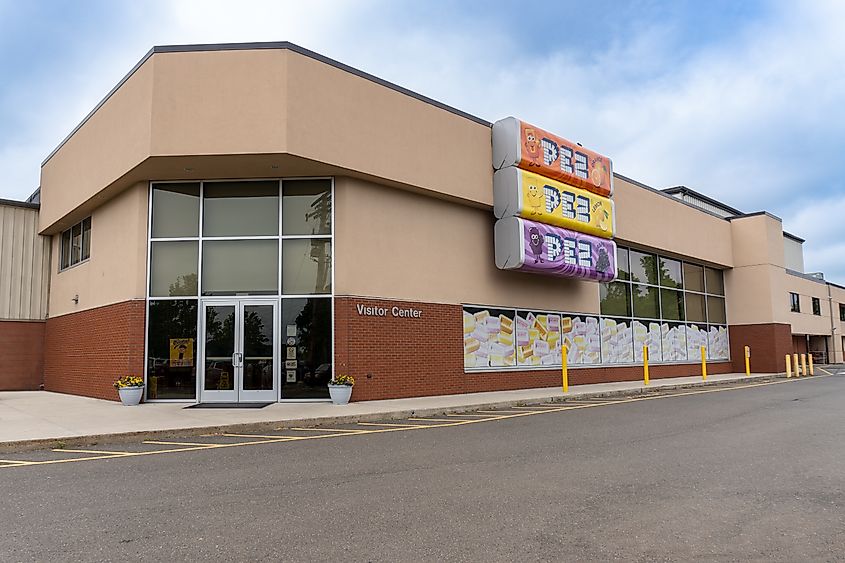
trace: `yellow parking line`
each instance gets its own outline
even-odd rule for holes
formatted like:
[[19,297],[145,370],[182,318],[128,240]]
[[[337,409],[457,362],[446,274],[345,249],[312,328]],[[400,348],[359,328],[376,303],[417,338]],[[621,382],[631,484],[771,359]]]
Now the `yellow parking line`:
[[424,427],[424,426],[408,424],[394,423],[379,423],[363,422],[359,422],[358,425],[369,426],[376,426],[393,427],[416,428]]
[[[1,460],[0,468],[23,467],[37,465],[47,465],[104,459],[113,459],[212,449],[217,449],[295,441],[310,440],[348,436],[448,427],[479,423],[548,413],[657,399],[716,392],[741,390],[756,387],[813,380],[807,377],[806,379],[794,379],[750,384],[740,387],[727,387],[632,398],[604,403],[585,404],[550,408],[543,411],[507,412],[493,411],[500,416],[484,416],[484,418],[469,420],[449,420],[448,424],[412,425],[393,423],[357,423],[362,425],[388,428],[374,428],[370,430],[349,430],[333,429],[338,434],[326,434],[285,438],[273,437],[269,439],[254,440],[228,444],[207,444],[149,440],[142,442],[148,444],[177,445],[186,447],[139,452],[126,452],[54,460],[36,461],[23,461]],[[315,428],[306,430],[328,430]],[[824,375],[814,379],[829,377]]]
[[94,450],[74,449],[60,448],[56,448],[51,451],[57,452],[68,453],[79,453],[101,455],[112,455],[119,456],[126,455],[130,455],[134,452],[116,451]]
[[547,412],[545,411],[515,411],[508,409],[504,409],[500,410],[479,410],[474,412],[485,414],[525,414],[528,412]]
[[[362,430],[356,429],[339,429],[318,427],[312,428],[297,427],[287,429],[287,430],[304,431],[327,432],[349,433],[366,432]],[[286,429],[281,428],[278,430],[284,430]]]
[[409,418],[406,420],[413,421],[420,421],[443,422],[447,422],[452,423],[461,420],[456,418],[448,419],[450,418]]
[[225,434],[218,434],[218,436],[229,437],[249,438],[264,439],[278,439],[281,441],[294,440],[302,438],[302,436],[294,436],[272,435],[241,434],[223,433]]
[[465,413],[461,414],[455,413],[451,413],[446,415],[446,416],[455,417],[483,417],[488,419],[495,418],[488,414],[479,414]]
[[176,445],[196,447],[206,447],[210,448],[222,446],[228,444],[202,443],[183,442],[171,441],[145,440],[142,442],[146,444],[159,445]]
[[542,405],[537,405],[535,406],[528,406],[522,407],[518,406],[514,407],[510,407],[509,409],[516,410],[525,410],[548,409],[556,409],[560,406]]

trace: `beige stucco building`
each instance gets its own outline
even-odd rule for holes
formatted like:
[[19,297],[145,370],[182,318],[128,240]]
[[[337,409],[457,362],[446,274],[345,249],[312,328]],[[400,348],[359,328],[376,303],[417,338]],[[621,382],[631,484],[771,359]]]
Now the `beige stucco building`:
[[[354,400],[558,385],[560,365],[511,359],[493,362],[466,347],[467,319],[496,315],[506,323],[553,316],[583,332],[570,341],[569,354],[585,342],[570,364],[572,383],[640,378],[641,343],[648,346],[655,377],[698,374],[702,346],[712,373],[744,370],[744,346],[751,346],[753,372],[782,372],[786,353],[812,351],[818,361],[843,361],[845,289],[803,272],[802,239],[783,231],[780,219],[764,212],[745,214],[685,188],[659,191],[616,173],[614,179],[619,278],[610,284],[497,270],[493,257],[493,176],[490,123],[288,43],[153,48],[42,164],[37,230],[25,226],[23,240],[3,229],[0,250],[44,241],[40,259],[29,251],[24,274],[0,273],[29,288],[28,317],[43,325],[43,385],[51,390],[115,399],[111,382],[122,374],[144,376],[147,400],[220,401],[320,400],[332,372],[356,376]],[[799,312],[790,310],[792,293],[798,295]],[[0,293],[0,313],[10,296]]]

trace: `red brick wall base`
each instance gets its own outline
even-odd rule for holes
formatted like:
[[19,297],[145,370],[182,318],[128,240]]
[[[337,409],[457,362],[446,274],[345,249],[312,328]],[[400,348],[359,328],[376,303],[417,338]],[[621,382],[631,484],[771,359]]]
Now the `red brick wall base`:
[[43,356],[45,323],[41,321],[0,321],[0,391],[21,390],[37,390],[43,382]]
[[[465,373],[463,366],[462,305],[422,303],[343,297],[337,297],[335,304],[335,350],[336,372],[352,375],[356,380],[353,396],[354,401],[546,387],[561,386],[560,370],[547,370]],[[639,380],[643,375],[641,367],[572,368],[569,372],[570,385]],[[700,375],[700,364],[695,363],[676,365],[654,365],[649,369],[652,378]],[[731,362],[708,363],[708,373],[729,373],[733,371]],[[415,309],[421,311],[421,318],[395,316],[393,307],[398,310]],[[358,306],[384,308],[385,315],[359,314]]]
[[44,365],[44,384],[45,390],[112,400],[120,400],[112,384],[121,375],[143,376],[144,358],[145,301],[133,300],[48,319],[46,323]]
[[755,373],[777,373],[785,371],[785,355],[791,353],[793,344],[790,324],[768,323],[766,324],[740,325],[730,325],[729,330],[730,345],[734,371],[744,373],[745,369],[744,360],[744,347],[748,345],[751,349],[750,370]]

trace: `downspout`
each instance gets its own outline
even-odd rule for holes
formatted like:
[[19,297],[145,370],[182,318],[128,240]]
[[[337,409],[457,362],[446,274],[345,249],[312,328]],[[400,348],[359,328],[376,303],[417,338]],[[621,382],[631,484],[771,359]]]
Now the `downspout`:
[[[834,310],[833,305],[831,288],[829,283],[826,283],[828,289],[829,299],[830,322],[831,326],[831,347],[833,351],[833,359],[828,358],[828,363],[835,363],[836,359],[836,344],[835,331],[836,329],[834,321]],[[843,349],[843,357],[845,357],[845,349]]]

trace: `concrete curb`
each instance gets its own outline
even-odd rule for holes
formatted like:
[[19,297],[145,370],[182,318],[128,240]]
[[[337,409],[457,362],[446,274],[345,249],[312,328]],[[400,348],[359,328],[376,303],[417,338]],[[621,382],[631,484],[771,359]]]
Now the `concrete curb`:
[[652,387],[579,393],[571,389],[570,394],[564,397],[558,393],[527,399],[511,399],[453,406],[407,409],[374,413],[293,419],[208,426],[67,437],[14,441],[0,443],[0,452],[7,453],[59,448],[73,448],[104,443],[115,444],[152,439],[186,437],[224,433],[256,433],[276,431],[279,426],[297,426],[318,427],[327,425],[404,419],[413,416],[428,416],[463,413],[478,410],[537,404],[550,402],[563,403],[575,399],[629,397],[668,391],[735,384],[739,382],[759,383],[785,378],[785,374],[765,374],[719,381],[656,385]]

